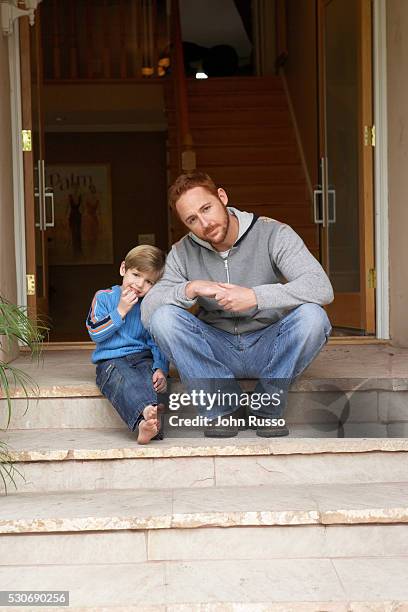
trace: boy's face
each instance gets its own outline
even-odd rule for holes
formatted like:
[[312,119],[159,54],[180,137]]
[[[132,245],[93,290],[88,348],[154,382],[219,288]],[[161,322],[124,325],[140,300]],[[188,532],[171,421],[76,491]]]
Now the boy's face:
[[123,278],[122,285],[122,291],[126,288],[132,289],[137,297],[143,297],[158,280],[159,274],[153,271],[145,272],[140,271],[136,268],[125,269],[125,262],[122,262],[120,269],[120,273]]

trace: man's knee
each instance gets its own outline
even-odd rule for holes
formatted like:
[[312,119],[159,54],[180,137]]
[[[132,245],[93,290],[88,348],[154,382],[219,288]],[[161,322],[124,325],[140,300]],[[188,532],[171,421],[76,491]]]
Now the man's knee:
[[172,330],[170,329],[174,329],[175,323],[179,315],[179,311],[184,310],[174,305],[163,305],[158,308],[153,314],[150,320],[149,330],[152,335],[158,335]]
[[324,309],[319,305],[311,303],[307,303],[297,307],[297,314],[301,320],[301,326],[302,334],[309,340],[313,340],[317,341],[327,339],[331,332],[331,325],[328,317]]
[[179,342],[187,334],[196,333],[198,330],[196,317],[186,310],[180,307],[173,305],[163,305],[156,310],[152,316],[150,322],[149,331],[153,338],[156,342],[165,341],[170,342],[174,340]]

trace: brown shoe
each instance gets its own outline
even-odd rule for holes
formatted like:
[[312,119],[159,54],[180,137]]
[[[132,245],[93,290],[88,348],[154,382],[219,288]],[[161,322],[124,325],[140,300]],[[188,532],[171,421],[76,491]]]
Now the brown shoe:
[[243,420],[243,424],[239,424],[238,426],[238,430],[240,431],[244,431],[248,429],[248,419],[247,415],[246,408],[245,406],[240,406],[237,411],[234,412],[233,415],[236,418],[242,419]]
[[[211,420],[208,425],[204,427],[204,436],[207,437],[224,438],[233,437],[237,436],[239,429],[238,425],[236,425],[232,422],[225,425],[220,424],[216,424],[219,418]],[[228,415],[224,415],[225,418],[232,417],[235,419],[237,414],[237,411]]]
[[204,437],[225,438],[234,437],[238,435],[238,427],[233,427],[218,425],[209,425],[204,428]]
[[262,437],[280,437],[289,435],[289,428],[285,425],[283,426],[262,426],[256,428],[256,435]]
[[262,437],[280,437],[289,435],[289,430],[286,424],[282,425],[262,424],[262,421],[274,417],[264,417],[253,412],[249,412],[251,416],[255,416],[259,419],[259,423],[249,425],[251,429],[256,430],[256,435]]

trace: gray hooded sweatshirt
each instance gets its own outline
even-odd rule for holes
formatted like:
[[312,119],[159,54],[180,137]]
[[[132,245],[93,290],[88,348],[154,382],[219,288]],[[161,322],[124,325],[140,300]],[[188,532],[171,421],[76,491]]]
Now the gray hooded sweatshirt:
[[[210,325],[234,334],[256,331],[276,322],[289,311],[304,303],[327,304],[333,301],[333,291],[330,281],[320,264],[309,251],[298,234],[289,226],[267,217],[259,217],[228,206],[229,213],[237,217],[239,224],[238,238],[225,257],[214,249],[211,245],[190,233],[174,244],[167,258],[163,277],[144,297],[141,304],[142,323],[148,328],[151,317],[158,308],[164,305],[174,305],[186,309],[199,304],[198,318]],[[187,283],[194,280],[206,280],[229,283],[253,289],[257,298],[257,306],[242,312],[225,311],[213,298],[200,297],[190,300],[185,293]]]

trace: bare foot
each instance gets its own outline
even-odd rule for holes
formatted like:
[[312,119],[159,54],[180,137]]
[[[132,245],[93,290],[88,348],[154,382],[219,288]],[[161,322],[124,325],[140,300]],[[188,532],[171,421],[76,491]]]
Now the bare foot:
[[137,440],[138,444],[147,444],[158,432],[158,426],[157,419],[151,419],[147,420],[141,420],[138,427],[138,435]]
[[143,416],[146,421],[152,419],[157,419],[157,406],[149,405],[148,405],[144,408],[143,412]]

